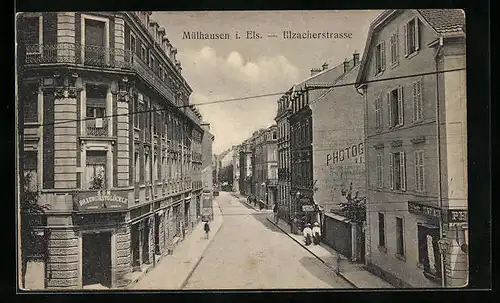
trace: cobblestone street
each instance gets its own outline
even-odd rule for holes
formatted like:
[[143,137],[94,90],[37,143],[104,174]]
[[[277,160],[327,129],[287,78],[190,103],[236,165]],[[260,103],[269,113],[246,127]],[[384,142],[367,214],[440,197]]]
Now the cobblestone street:
[[262,289],[315,288],[351,288],[350,284],[344,281],[307,251],[288,237],[265,218],[270,214],[270,210],[257,211],[246,206],[226,192],[222,192],[217,199],[224,218],[224,223],[213,241],[205,252],[203,258],[184,287],[186,289]]

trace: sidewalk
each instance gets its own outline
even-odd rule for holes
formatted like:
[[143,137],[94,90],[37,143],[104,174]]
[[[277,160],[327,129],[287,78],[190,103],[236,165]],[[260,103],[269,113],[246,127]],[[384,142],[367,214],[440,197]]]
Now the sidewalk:
[[264,209],[260,210],[257,205],[256,207],[254,204],[250,203],[247,202],[247,196],[241,195],[240,193],[236,192],[231,192],[230,195],[238,199],[239,201],[255,210],[261,212],[271,212],[273,211],[268,209]]
[[203,229],[204,223],[202,222],[195,226],[192,232],[186,236],[185,240],[180,242],[174,250],[172,255],[168,255],[160,259],[156,266],[147,270],[131,284],[127,285],[126,289],[168,289],[172,290],[181,289],[185,284],[203,257],[203,254],[215,237],[221,226],[223,221],[220,209],[215,199],[213,203],[214,211],[214,220],[210,222],[210,238],[207,240]]
[[281,219],[277,225],[273,219],[273,215],[269,215],[267,220],[276,226],[286,234],[330,268],[334,270],[339,276],[343,278],[355,288],[395,288],[391,284],[367,271],[364,266],[364,264],[352,263],[344,256],[337,252],[322,242],[320,245],[312,245],[306,246],[303,242],[303,235],[290,234],[290,225]]

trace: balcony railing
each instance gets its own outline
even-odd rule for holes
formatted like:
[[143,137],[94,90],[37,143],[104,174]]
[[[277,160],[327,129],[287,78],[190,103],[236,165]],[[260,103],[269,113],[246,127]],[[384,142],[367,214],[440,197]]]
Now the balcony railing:
[[107,137],[108,135],[108,119],[104,118],[95,118],[97,119],[86,120],[86,135],[88,136],[103,137]]
[[79,64],[87,66],[114,68],[131,68],[131,51],[123,49],[107,48],[99,46],[89,45],[85,45],[74,43],[66,43],[62,42],[56,44],[34,45],[27,45],[25,62],[27,65],[34,64],[47,64],[60,63]]
[[133,66],[137,73],[146,80],[166,97],[174,102],[175,102],[175,98],[174,94],[170,88],[168,87],[166,83],[161,80],[159,76],[155,74],[151,68],[136,54],[132,55],[133,62]]

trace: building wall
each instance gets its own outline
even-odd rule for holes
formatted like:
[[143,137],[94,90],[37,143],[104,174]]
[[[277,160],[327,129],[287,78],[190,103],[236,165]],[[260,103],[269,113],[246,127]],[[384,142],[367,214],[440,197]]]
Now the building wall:
[[[317,190],[314,194],[314,199],[328,212],[339,207],[338,203],[346,201],[340,190],[349,189],[351,182],[354,194],[357,190],[360,196],[366,196],[365,186],[364,121],[363,98],[356,90],[354,86],[344,86],[329,90],[317,101],[312,104],[313,142],[313,179],[317,180],[316,185]],[[338,85],[355,82],[359,65],[343,76]]]
[[[47,215],[49,242],[47,256],[47,288],[82,288],[82,232],[111,231],[112,286],[120,285],[122,277],[131,271],[131,224],[140,221],[150,225],[150,262],[153,258],[154,240],[154,225],[147,219],[162,210],[168,210],[172,203],[189,195],[193,196],[190,206],[191,215],[186,225],[190,229],[196,221],[196,200],[198,193],[192,193],[194,183],[201,180],[200,159],[194,160],[192,155],[202,153],[201,142],[188,143],[194,128],[200,130],[201,116],[194,110],[177,111],[172,105],[180,103],[187,105],[190,89],[180,73],[181,69],[172,47],[162,40],[151,36],[146,30],[149,24],[141,24],[135,17],[135,13],[60,13],[26,14],[41,17],[40,32],[47,71],[39,73],[35,68],[40,64],[36,55],[26,56],[27,64],[21,84],[27,81],[39,84],[37,103],[39,124],[49,124],[48,126],[26,125],[26,146],[37,151],[38,159],[37,164],[38,188],[44,190],[39,202],[51,205]],[[85,214],[74,208],[74,191],[88,192],[86,177],[87,154],[92,150],[106,151],[106,189],[116,192],[120,188],[128,202],[121,219],[112,224],[118,228],[109,228],[110,223],[96,219],[97,214]],[[85,42],[85,20],[91,18],[105,21],[106,46],[100,50],[109,64],[97,70],[81,60],[85,54],[63,46],[69,45],[78,46]],[[106,86],[104,98],[105,114],[114,116],[104,119],[106,135],[94,135],[90,133],[86,114],[89,98],[86,94],[86,88],[91,85]],[[134,117],[127,114],[136,110],[134,105],[139,104],[139,98],[152,109],[164,108],[172,116],[176,116],[180,123],[176,126],[164,116],[159,117],[157,138],[152,135],[153,119],[150,128],[146,129],[144,121],[146,115],[141,115],[140,130],[134,128]],[[131,64],[130,49],[131,34],[135,36],[139,47],[141,42],[162,65],[164,74],[157,64],[153,65],[148,58],[139,58],[137,53],[132,55],[135,61]],[[158,172],[156,179],[151,179],[150,185],[146,185],[144,155],[146,145],[150,146],[150,155],[156,152],[158,156],[158,165],[150,168]],[[160,247],[171,242],[173,225],[172,216],[160,225]],[[138,76],[131,80],[129,73],[122,75],[122,67],[136,71]],[[175,97],[171,93],[174,82],[179,85],[181,95]],[[168,173],[170,167],[175,167],[179,173],[182,164],[184,176]],[[136,179],[135,150],[140,154],[138,167],[140,171]],[[60,67],[61,62],[80,65],[77,71],[71,65]],[[56,123],[61,121],[81,119],[80,122]],[[161,155],[166,155],[168,159],[162,166]],[[64,73],[68,66],[71,73]],[[97,195],[97,189],[89,191]],[[127,84],[129,91],[123,90]]]
[[[436,102],[437,90],[436,79],[444,76],[427,75],[416,77],[369,83],[365,89],[366,131],[366,167],[368,175],[367,223],[369,232],[367,236],[367,257],[368,265],[387,276],[400,286],[427,287],[435,287],[439,284],[424,277],[418,254],[418,223],[438,227],[439,221],[429,217],[424,217],[409,211],[408,206],[409,201],[422,205],[439,208],[438,191],[438,174],[436,120]],[[366,61],[367,65],[365,81],[422,73],[434,72],[436,68],[434,56],[436,49],[427,45],[439,37],[422,19],[419,23],[420,49],[414,54],[404,57],[404,24],[417,15],[411,10],[406,10],[389,20],[373,33],[371,47],[367,50]],[[404,152],[406,160],[406,190],[390,189],[389,156],[393,152]],[[403,126],[390,128],[388,124],[388,114],[387,91],[402,86],[403,98]],[[412,85],[415,80],[422,80],[423,120],[414,121],[414,108],[412,96]],[[383,40],[386,46],[386,68],[381,74],[375,75],[374,45]],[[418,192],[416,185],[415,151],[424,151],[424,191]],[[390,66],[390,37],[397,29],[399,33],[399,59],[396,65]],[[396,216],[403,219],[404,256],[396,255]],[[379,228],[378,213],[385,214],[386,247],[378,247]],[[376,158],[377,153],[383,156],[383,186],[377,185]],[[377,129],[375,121],[375,101],[378,97],[382,99],[382,127]],[[464,75],[455,74],[455,83],[450,88],[455,96],[464,94],[465,83],[462,78],[462,87],[457,80]],[[454,106],[463,110],[464,98],[451,97],[451,100],[460,100]],[[445,193],[451,179],[443,177],[443,189]],[[456,118],[464,122],[464,111],[457,111]],[[464,176],[464,166],[459,165],[459,180]],[[441,155],[444,163],[450,159],[442,149]],[[449,148],[464,154],[447,142],[444,149]],[[461,155],[454,160],[454,168],[460,161]],[[463,187],[463,181],[459,181],[457,187]],[[448,128],[443,127],[443,138]],[[441,117],[446,115],[441,110]],[[447,170],[442,165],[443,173]]]

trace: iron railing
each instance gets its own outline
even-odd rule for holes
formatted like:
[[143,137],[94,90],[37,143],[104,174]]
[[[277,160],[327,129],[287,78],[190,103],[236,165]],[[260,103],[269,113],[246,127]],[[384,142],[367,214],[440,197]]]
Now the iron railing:
[[[107,118],[95,118],[97,119],[86,120],[86,133],[88,136],[103,137],[107,137],[108,135],[108,123]],[[102,123],[99,124],[97,123],[98,119],[101,119]]]
[[56,44],[32,45],[26,45],[26,55],[25,62],[27,65],[36,64],[47,64],[60,63],[79,64],[87,66],[91,66],[105,68],[131,68],[132,64],[131,50],[112,48],[90,45],[84,45],[76,43],[61,42]]

